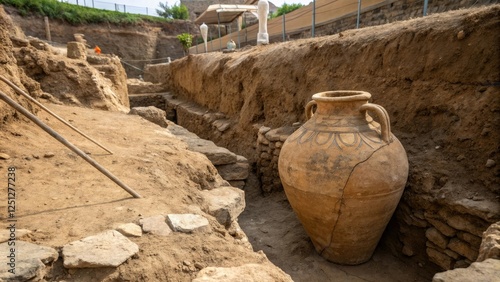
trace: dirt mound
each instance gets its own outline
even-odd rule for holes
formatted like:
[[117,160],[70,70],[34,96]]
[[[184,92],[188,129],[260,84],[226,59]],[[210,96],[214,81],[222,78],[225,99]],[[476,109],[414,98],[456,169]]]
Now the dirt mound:
[[[209,219],[211,232],[186,234],[175,232],[165,237],[149,234],[130,239],[140,246],[140,252],[126,263],[117,268],[77,269],[70,270],[63,268],[61,258],[49,270],[46,279],[53,281],[189,281],[204,267],[234,267],[249,263],[259,264],[286,281],[286,275],[268,261],[263,253],[257,253],[249,249],[245,236],[230,230],[238,227],[236,223],[227,228],[219,223],[215,218],[202,211],[202,186],[210,189],[227,185],[210,162],[204,155],[186,150],[187,145],[162,128],[134,115],[58,105],[48,105],[51,110],[68,119],[77,127],[102,143],[113,151],[114,155],[109,155],[42,112],[39,115],[58,131],[140,194],[143,198],[134,200],[118,186],[31,123],[17,122],[0,125],[1,152],[10,155],[10,160],[0,160],[0,170],[6,171],[8,167],[16,167],[16,195],[17,227],[33,231],[21,240],[58,248],[68,243],[115,227],[121,223],[137,223],[139,219],[157,215],[189,213],[199,214]],[[1,203],[7,203],[7,192],[0,196]],[[7,179],[3,176],[1,180],[7,183]]]
[[[14,57],[12,52],[13,46],[9,35],[14,34],[23,34],[19,30],[5,14],[2,6],[0,6],[0,74],[17,85],[22,89],[30,93],[34,97],[41,96],[42,92],[38,83],[27,76],[22,69],[17,66],[15,57]],[[1,87],[1,91],[28,109],[35,110],[30,104],[25,101],[21,101],[11,88],[2,82],[0,82]],[[6,121],[15,114],[15,111],[6,104],[2,102],[0,105],[0,120]]]

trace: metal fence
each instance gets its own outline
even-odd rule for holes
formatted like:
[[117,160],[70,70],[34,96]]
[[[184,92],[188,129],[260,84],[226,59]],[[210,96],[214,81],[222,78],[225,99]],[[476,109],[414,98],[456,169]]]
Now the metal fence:
[[147,15],[154,16],[159,16],[156,12],[156,8],[148,7],[144,7],[136,6],[121,4],[106,2],[91,0],[60,0],[60,2],[71,4],[88,7],[93,8],[108,10],[122,12],[127,13]]
[[[425,0],[313,0],[310,4],[279,17],[268,20],[267,29],[270,41],[285,41],[298,34],[304,34],[300,38],[305,38],[307,34],[311,37],[333,34],[348,29],[370,26],[417,17],[425,16],[431,13],[437,13],[460,8],[467,8],[499,3],[500,0],[443,0],[439,1]],[[242,45],[255,45],[259,26],[255,24],[237,32],[230,33],[222,37],[215,39],[210,35],[210,41],[207,45],[207,51],[217,51],[226,48],[226,42],[232,39],[237,40],[238,49]],[[189,53],[200,53],[206,51],[203,43],[190,48]],[[328,26],[332,26],[328,31]]]

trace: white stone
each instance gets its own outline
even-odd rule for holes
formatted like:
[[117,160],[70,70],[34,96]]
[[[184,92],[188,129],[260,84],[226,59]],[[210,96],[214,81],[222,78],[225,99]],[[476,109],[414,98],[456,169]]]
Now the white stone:
[[142,235],[142,230],[140,226],[136,224],[132,223],[125,223],[127,224],[122,224],[117,227],[116,230],[122,234],[126,236],[141,237]]
[[[0,281],[37,281],[43,278],[45,273],[45,265],[53,262],[57,260],[59,255],[57,251],[53,248],[34,244],[27,242],[17,240],[14,245],[9,246],[9,242],[7,242],[0,244],[0,252],[4,258],[0,264]],[[8,272],[11,267],[8,263],[10,259],[7,257],[11,254],[9,249],[15,249],[15,275]]]
[[117,267],[139,251],[138,246],[116,230],[109,230],[96,235],[87,237],[78,241],[75,241],[63,246],[62,252],[65,268],[87,268],[110,267]]
[[9,266],[5,263],[0,264],[0,281],[46,281],[42,280],[45,275],[45,265],[38,259],[33,258],[33,259],[24,260],[16,261],[15,268],[15,274],[8,272]]
[[161,215],[156,215],[158,216],[147,217],[149,218],[144,218],[139,220],[139,224],[142,226],[142,230],[146,233],[150,233],[156,235],[163,236],[167,236],[172,233],[172,229],[167,225],[166,221],[165,216]]
[[224,282],[241,281],[250,282],[273,281],[293,281],[290,276],[276,267],[276,268],[267,267],[259,264],[246,264],[238,267],[209,267],[202,269],[192,281],[193,282]]
[[16,260],[20,261],[21,260],[39,259],[41,261],[46,264],[56,261],[59,255],[57,251],[53,248],[39,245],[23,241],[15,240],[15,246],[8,246],[9,242],[7,242],[0,244],[0,254],[7,256],[11,248],[15,248],[16,252]]
[[231,224],[243,211],[245,207],[245,198],[244,191],[237,188],[226,186],[228,187],[222,187],[211,190],[200,191],[204,202],[203,206],[203,210],[207,213],[215,217],[219,223],[226,226]]
[[500,260],[492,259],[488,259],[484,261],[472,263],[468,268],[458,268],[444,272],[439,273],[435,274],[432,281],[435,282],[450,282],[455,281],[466,282],[489,281],[500,281]]
[[167,217],[167,222],[174,231],[186,233],[199,232],[206,232],[210,231],[209,221],[204,217],[200,215],[192,214],[168,214]]

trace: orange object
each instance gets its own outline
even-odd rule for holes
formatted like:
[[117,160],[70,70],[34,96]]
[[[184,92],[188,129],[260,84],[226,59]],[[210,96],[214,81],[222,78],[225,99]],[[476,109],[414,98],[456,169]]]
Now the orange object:
[[97,46],[94,48],[95,53],[97,54],[101,54],[101,48],[100,50],[99,46],[95,45]]

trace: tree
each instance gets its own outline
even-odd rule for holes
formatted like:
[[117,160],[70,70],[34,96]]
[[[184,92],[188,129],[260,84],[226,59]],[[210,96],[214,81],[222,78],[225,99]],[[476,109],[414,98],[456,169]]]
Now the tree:
[[182,45],[183,47],[183,49],[186,54],[189,53],[189,49],[192,45],[193,39],[193,35],[192,35],[188,33],[183,33],[179,35],[177,35],[177,37]]
[[303,5],[298,3],[296,4],[288,4],[284,3],[281,7],[278,8],[276,12],[271,15],[271,18],[273,18],[289,13],[302,7],[303,7]]
[[157,14],[162,17],[169,19],[179,19],[186,20],[190,17],[189,16],[188,8],[184,5],[183,4],[179,5],[175,4],[171,7],[169,7],[167,2],[164,3],[160,2],[159,5],[161,9],[156,9]]

